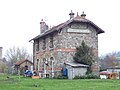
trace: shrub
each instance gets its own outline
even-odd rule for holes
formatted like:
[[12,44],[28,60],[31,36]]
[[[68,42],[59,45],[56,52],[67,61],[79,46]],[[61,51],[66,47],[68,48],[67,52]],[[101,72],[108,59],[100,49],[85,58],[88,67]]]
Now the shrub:
[[98,76],[93,74],[88,74],[87,77],[87,79],[98,79]]
[[80,76],[80,79],[87,79],[87,75],[82,75],[84,76]]
[[79,76],[75,76],[74,79],[98,79],[100,78],[96,75],[92,74],[86,74],[88,75]]
[[74,79],[80,79],[80,76],[75,76]]
[[57,75],[57,76],[53,78],[57,79],[68,79],[68,77],[67,76]]

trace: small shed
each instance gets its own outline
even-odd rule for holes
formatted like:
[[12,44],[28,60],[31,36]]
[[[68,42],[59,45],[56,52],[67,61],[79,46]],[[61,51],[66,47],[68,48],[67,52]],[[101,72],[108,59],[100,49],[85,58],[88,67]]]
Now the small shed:
[[74,62],[68,62],[70,63],[65,63],[68,74],[66,75],[68,75],[68,79],[72,79],[76,76],[81,76],[86,75],[87,69],[89,66],[87,65],[82,64]]
[[33,66],[33,63],[30,61],[26,59],[22,60],[16,62],[14,67],[15,71],[16,75],[20,69],[20,71],[21,75],[22,74],[27,70],[31,70]]

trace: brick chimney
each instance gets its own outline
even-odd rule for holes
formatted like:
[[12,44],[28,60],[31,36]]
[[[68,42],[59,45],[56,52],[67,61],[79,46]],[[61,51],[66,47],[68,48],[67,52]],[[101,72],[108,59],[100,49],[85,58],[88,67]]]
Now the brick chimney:
[[48,26],[43,20],[43,18],[40,23],[40,32],[41,34],[46,32],[48,30]]
[[74,18],[74,14],[71,9],[71,12],[68,14],[70,15],[70,19]]
[[0,59],[2,59],[2,51],[3,47],[0,47]]

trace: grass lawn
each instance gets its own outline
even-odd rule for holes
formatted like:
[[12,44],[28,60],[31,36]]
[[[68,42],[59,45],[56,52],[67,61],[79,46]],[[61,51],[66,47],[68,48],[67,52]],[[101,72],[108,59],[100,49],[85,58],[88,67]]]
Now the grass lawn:
[[19,78],[16,76],[9,76],[11,77],[10,79],[6,79],[6,76],[4,76],[0,75],[0,90],[120,90],[120,80],[106,80],[94,79],[90,79],[92,80],[88,79],[84,80],[85,79],[74,80],[70,80],[64,79],[66,80],[56,79],[39,79],[25,78],[21,77],[19,81]]

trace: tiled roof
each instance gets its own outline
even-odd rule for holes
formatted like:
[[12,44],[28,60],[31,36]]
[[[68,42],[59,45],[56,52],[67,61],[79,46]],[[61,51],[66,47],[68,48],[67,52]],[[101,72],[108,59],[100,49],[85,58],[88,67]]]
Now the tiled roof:
[[32,39],[30,41],[40,38],[51,33],[55,31],[57,31],[65,27],[71,23],[74,22],[80,22],[87,23],[91,25],[96,28],[96,30],[98,34],[103,33],[105,32],[99,27],[91,21],[85,18],[82,18],[82,17],[78,15],[79,16],[73,17],[75,18],[70,19],[67,21],[58,25],[53,27],[49,30],[44,33],[39,35]]
[[25,62],[30,62],[28,63],[34,64],[32,62],[26,59],[22,59],[24,60],[17,61],[15,64],[16,66],[20,65]]

